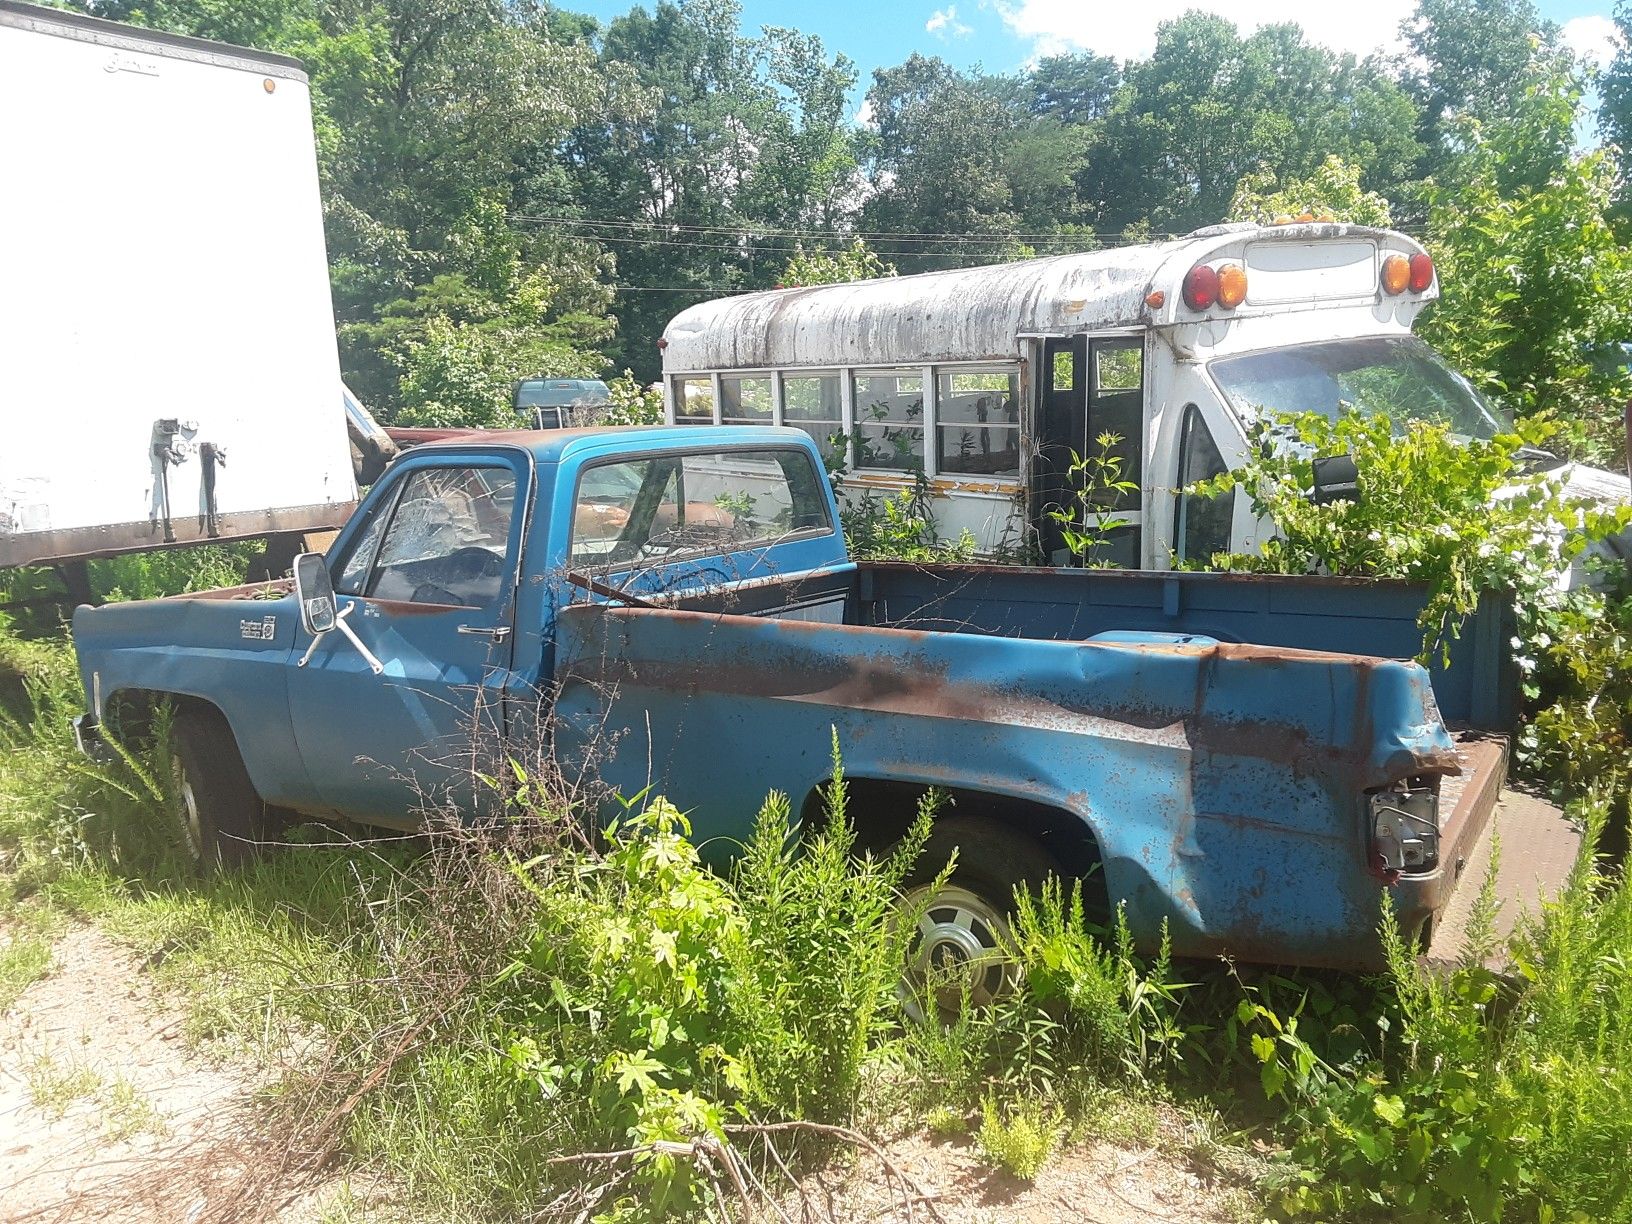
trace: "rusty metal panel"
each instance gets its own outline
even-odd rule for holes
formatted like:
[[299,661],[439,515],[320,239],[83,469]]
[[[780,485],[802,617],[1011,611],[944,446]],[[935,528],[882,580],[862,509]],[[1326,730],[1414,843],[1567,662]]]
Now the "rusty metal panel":
[[[1018,338],[1170,324],[1178,320],[1177,284],[1191,264],[1226,253],[1238,258],[1247,247],[1370,240],[1391,248],[1420,249],[1409,237],[1388,231],[1339,223],[1312,223],[1272,227],[1237,224],[1209,227],[1182,239],[900,277],[744,294],[697,304],[676,316],[665,331],[665,374],[740,369],[891,366],[960,361],[1012,361],[1018,357]],[[1164,301],[1152,307],[1145,300],[1153,289],[1164,290]]]
[[[1426,601],[1426,587],[1405,582],[1353,578],[1102,570],[1066,570],[995,566],[948,566],[865,563],[871,594],[862,614],[866,623],[1057,640],[1078,640],[1115,629],[1204,634],[1226,641],[1340,652],[1362,649],[1368,654],[1406,659],[1420,653],[1423,635],[1416,620]],[[1509,731],[1516,715],[1517,679],[1509,649],[1511,606],[1489,595],[1450,645],[1448,662],[1436,656],[1429,667],[1439,712],[1450,724],[1492,731]]]
[[562,733],[569,748],[580,729],[623,728],[605,776],[628,794],[651,784],[694,813],[698,836],[720,848],[741,840],[767,790],[785,790],[797,805],[826,778],[829,736],[837,730],[850,776],[953,786],[1035,800],[1076,815],[1090,828],[1100,849],[1108,888],[1143,942],[1155,942],[1165,922],[1180,953],[1324,965],[1373,964],[1383,881],[1369,871],[1363,792],[1399,778],[1455,772],[1455,745],[1435,715],[1427,673],[1413,663],[1150,634],[1095,641],[1043,641],[959,633],[809,624],[726,615],[579,605],[560,613],[557,670]]

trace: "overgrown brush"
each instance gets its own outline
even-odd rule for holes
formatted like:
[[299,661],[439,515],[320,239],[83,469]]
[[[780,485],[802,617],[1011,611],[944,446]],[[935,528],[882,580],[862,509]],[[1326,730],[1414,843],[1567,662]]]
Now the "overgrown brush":
[[1374,1055],[1339,1066],[1323,1058],[1285,1017],[1261,1006],[1249,1006],[1253,1044],[1266,1068],[1265,1090],[1286,1102],[1285,1126],[1292,1140],[1287,1173],[1274,1205],[1283,1217],[1359,1216],[1390,1220],[1632,1219],[1632,1112],[1632,972],[1632,897],[1623,878],[1605,874],[1595,855],[1611,782],[1606,780],[1580,807],[1589,832],[1578,863],[1562,895],[1521,926],[1508,945],[1513,975],[1500,977],[1484,963],[1489,940],[1476,938],[1467,960],[1444,977],[1420,966],[1391,920],[1384,920],[1390,986]]
[[174,879],[183,859],[182,829],[174,814],[167,711],[160,710],[139,739],[128,743],[110,736],[107,760],[86,759],[76,745],[70,719],[84,711],[84,700],[70,645],[61,641],[24,641],[0,632],[0,686],[9,683],[9,696],[0,693],[0,853],[12,895],[28,894],[72,871],[101,870]]

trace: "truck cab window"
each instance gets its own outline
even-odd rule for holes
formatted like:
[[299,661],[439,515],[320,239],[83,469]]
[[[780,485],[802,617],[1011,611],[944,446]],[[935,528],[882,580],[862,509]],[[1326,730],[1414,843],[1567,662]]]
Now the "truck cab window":
[[731,450],[647,458],[589,466],[581,476],[574,506],[570,555],[573,566],[607,567],[661,563],[690,556],[728,552],[806,532],[825,533],[833,530],[814,464],[803,450]]
[[1222,456],[1196,404],[1186,405],[1180,436],[1179,475],[1173,540],[1176,559],[1205,562],[1215,553],[1229,549],[1234,506],[1234,492],[1204,498],[1184,491],[1194,484],[1222,474],[1226,469]]
[[[510,531],[515,509],[516,476],[508,467],[453,467],[420,469],[408,476],[378,547],[363,593],[369,597],[393,601],[469,607],[492,607],[498,600],[506,571]],[[352,566],[349,560],[343,572],[343,580]],[[354,558],[369,550],[359,546]]]

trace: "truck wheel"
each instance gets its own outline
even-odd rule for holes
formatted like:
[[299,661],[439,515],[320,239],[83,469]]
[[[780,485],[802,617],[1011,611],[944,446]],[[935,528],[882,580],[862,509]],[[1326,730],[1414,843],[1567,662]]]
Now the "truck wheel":
[[185,851],[203,874],[241,867],[252,861],[267,829],[266,809],[249,778],[233,736],[219,716],[184,710],[174,716],[171,731],[171,763],[174,801]]
[[[925,850],[908,881],[904,907],[921,914],[908,956],[905,989],[909,1012],[921,1019],[931,998],[943,1018],[956,1018],[966,992],[971,1004],[985,1006],[1011,992],[1017,983],[1018,969],[1006,954],[1010,944],[1009,919],[1016,887],[1038,888],[1047,875],[1058,873],[1058,865],[1036,840],[992,820],[958,815],[937,821]],[[956,850],[958,864],[949,878],[931,895],[930,886]]]

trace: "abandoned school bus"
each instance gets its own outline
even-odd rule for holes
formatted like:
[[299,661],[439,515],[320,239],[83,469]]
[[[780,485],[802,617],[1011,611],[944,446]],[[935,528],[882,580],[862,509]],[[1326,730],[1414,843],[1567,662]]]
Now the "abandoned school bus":
[[671,424],[784,424],[805,430],[846,471],[845,493],[891,492],[928,479],[938,531],[948,539],[970,530],[982,551],[1066,564],[1073,560],[1048,508],[1072,503],[1072,454],[1097,454],[1099,437],[1113,434],[1124,477],[1138,488],[1118,502],[1100,560],[1125,568],[1168,568],[1175,559],[1204,559],[1217,550],[1255,551],[1264,530],[1244,497],[1198,498],[1181,490],[1242,463],[1251,421],[1269,412],[1358,410],[1445,422],[1465,437],[1489,437],[1502,428],[1499,415],[1470,384],[1411,333],[1412,321],[1439,290],[1433,262],[1419,244],[1397,232],[1344,224],[1306,223],[1274,227],[1219,225],[1173,241],[897,278],[748,294],[695,305],[672,320],[663,337],[666,411]]

